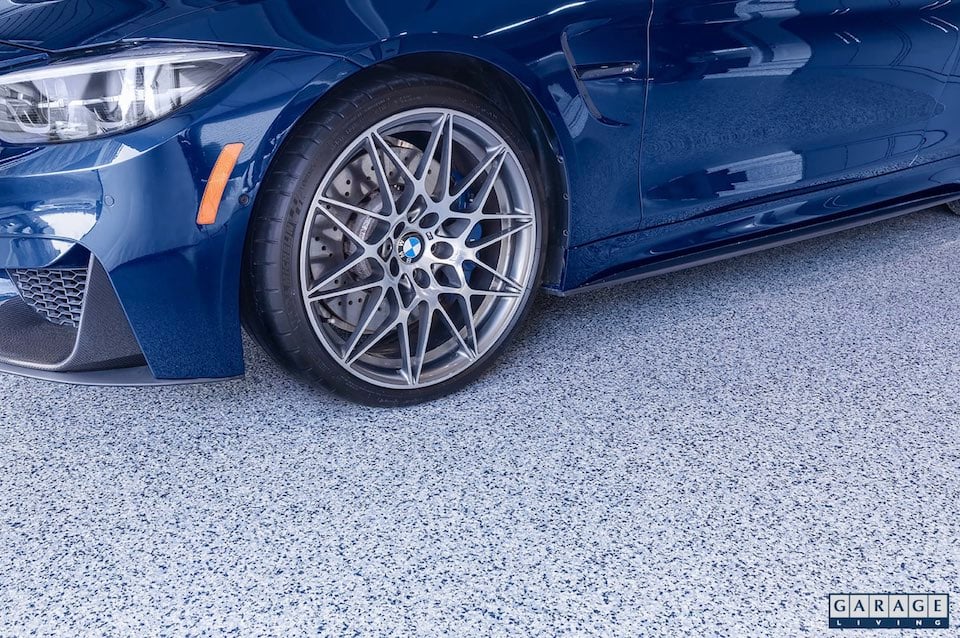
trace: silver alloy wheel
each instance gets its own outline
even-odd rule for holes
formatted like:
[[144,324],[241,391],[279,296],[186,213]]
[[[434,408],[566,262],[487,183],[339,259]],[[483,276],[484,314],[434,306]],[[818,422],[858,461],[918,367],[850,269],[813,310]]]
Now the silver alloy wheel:
[[476,118],[456,110],[435,108],[411,110],[385,119],[355,140],[325,174],[313,200],[301,243],[301,291],[315,335],[340,365],[357,378],[380,387],[400,389],[421,388],[441,383],[461,374],[497,345],[514,323],[534,282],[540,234],[533,191],[517,155],[497,132]]

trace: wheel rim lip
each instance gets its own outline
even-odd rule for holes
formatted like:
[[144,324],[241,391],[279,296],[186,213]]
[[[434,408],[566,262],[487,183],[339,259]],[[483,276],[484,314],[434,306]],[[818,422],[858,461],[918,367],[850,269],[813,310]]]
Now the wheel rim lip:
[[[369,384],[391,390],[412,390],[439,385],[467,372],[488,356],[509,333],[535,285],[534,278],[542,230],[538,218],[538,205],[528,176],[516,151],[491,125],[468,113],[447,107],[422,107],[398,112],[384,118],[355,137],[336,158],[324,174],[314,194],[302,233],[298,263],[301,299],[315,336],[334,361],[351,376]],[[389,368],[393,374],[387,375],[373,372],[359,365],[367,356],[352,364],[346,361],[327,335],[313,302],[308,299],[311,286],[310,247],[312,231],[324,213],[319,212],[320,200],[336,178],[348,167],[350,158],[356,156],[368,138],[377,132],[385,137],[390,135],[390,129],[400,124],[428,124],[443,116],[451,116],[455,124],[467,124],[471,132],[487,138],[487,147],[499,146],[505,149],[506,159],[496,184],[512,183],[510,198],[514,210],[520,210],[517,200],[522,200],[522,207],[534,220],[534,224],[510,240],[511,252],[519,254],[519,263],[512,264],[521,273],[519,294],[515,297],[485,298],[476,314],[479,318],[483,306],[497,306],[496,330],[486,329],[482,339],[477,335],[476,356],[472,361],[458,352],[453,358],[457,365],[446,363],[436,370],[429,370],[429,355],[441,348],[430,349],[419,382],[408,382],[399,369]],[[452,344],[457,351],[456,340],[452,335],[442,345],[445,349]],[[454,141],[459,142],[462,136],[454,128]],[[489,309],[483,316],[484,324],[492,316]],[[517,257],[510,253],[505,259],[516,261]],[[439,359],[450,355],[442,352]],[[479,162],[480,158],[474,156],[472,161]]]

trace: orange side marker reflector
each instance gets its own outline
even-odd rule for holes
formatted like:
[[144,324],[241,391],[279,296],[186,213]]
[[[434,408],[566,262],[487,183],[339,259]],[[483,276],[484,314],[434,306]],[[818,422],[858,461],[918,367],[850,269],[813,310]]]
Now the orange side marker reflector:
[[238,161],[244,146],[241,142],[225,145],[212,171],[207,184],[196,221],[200,225],[210,225],[215,223],[221,202],[228,182]]

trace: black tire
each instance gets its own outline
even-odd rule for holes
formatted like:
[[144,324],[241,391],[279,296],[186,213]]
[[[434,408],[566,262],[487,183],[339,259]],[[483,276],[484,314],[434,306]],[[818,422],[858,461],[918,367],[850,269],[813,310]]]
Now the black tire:
[[[507,115],[486,97],[456,82],[424,74],[381,74],[360,86],[345,90],[321,102],[296,125],[274,160],[257,199],[249,231],[243,271],[242,314],[247,331],[281,367],[312,384],[331,391],[351,401],[374,406],[398,406],[418,404],[456,392],[476,380],[501,355],[528,314],[542,277],[547,242],[546,203],[545,187],[529,142]],[[457,376],[436,385],[406,389],[388,388],[372,384],[349,372],[329,354],[314,331],[300,288],[300,240],[313,198],[323,178],[346,147],[371,127],[397,113],[425,107],[453,109],[470,114],[496,131],[512,148],[525,172],[536,201],[536,222],[539,228],[535,273],[522,295],[522,308],[498,342],[469,368]]]
[[952,214],[960,216],[960,200],[950,202],[945,205],[946,209]]

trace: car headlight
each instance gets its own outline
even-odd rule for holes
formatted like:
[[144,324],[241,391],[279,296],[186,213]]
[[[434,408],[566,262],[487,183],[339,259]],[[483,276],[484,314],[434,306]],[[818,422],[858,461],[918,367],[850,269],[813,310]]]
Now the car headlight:
[[131,129],[162,118],[199,97],[222,81],[242,64],[249,54],[242,51],[165,45],[144,47],[101,56],[66,62],[0,75],[0,139],[9,143],[47,143],[87,139]]

